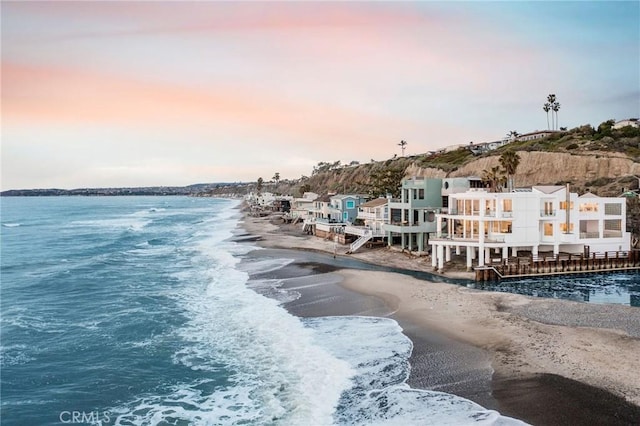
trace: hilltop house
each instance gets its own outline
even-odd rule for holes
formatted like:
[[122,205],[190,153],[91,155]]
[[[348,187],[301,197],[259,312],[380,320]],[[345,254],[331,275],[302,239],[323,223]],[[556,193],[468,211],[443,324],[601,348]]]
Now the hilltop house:
[[519,141],[528,141],[533,140],[540,139],[556,134],[561,133],[561,131],[555,130],[545,130],[541,131],[536,131],[528,133],[527,133],[517,136],[516,140]]
[[627,118],[629,119],[625,119],[617,121],[612,127],[614,129],[620,129],[627,126],[636,127],[636,128],[640,127],[640,122],[638,118]]
[[513,139],[506,137],[502,139],[497,141],[486,142],[475,144],[471,141],[467,147],[474,155],[479,155],[499,148],[507,144],[513,140]]
[[450,260],[452,249],[458,254],[465,248],[467,268],[471,268],[473,259],[478,267],[491,262],[494,255],[501,261],[509,258],[509,249],[515,257],[519,250],[530,251],[536,257],[540,251],[579,253],[630,250],[630,234],[624,231],[626,226],[626,203],[623,197],[598,197],[590,193],[579,196],[563,186],[535,186],[528,189],[519,189],[513,192],[491,193],[484,190],[476,189],[449,195],[449,208],[447,213],[436,213],[437,235],[429,240],[432,247],[432,266],[442,269],[445,262]]

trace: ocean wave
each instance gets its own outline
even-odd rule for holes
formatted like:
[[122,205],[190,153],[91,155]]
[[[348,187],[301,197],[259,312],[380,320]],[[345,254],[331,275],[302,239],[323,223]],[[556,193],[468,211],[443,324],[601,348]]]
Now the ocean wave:
[[305,324],[315,331],[316,340],[336,357],[349,363],[356,373],[351,380],[353,385],[342,394],[339,406],[335,414],[335,423],[340,424],[397,425],[416,424],[459,425],[466,424],[489,425],[524,425],[521,421],[502,416],[496,411],[488,410],[469,400],[447,393],[410,388],[406,383],[410,372],[409,358],[413,348],[411,340],[403,334],[400,326],[392,319],[373,317],[322,317],[305,319]]
[[20,223],[3,223],[2,226],[9,228],[19,227],[23,225]]
[[238,269],[239,258],[232,254],[237,244],[229,241],[235,212],[221,211],[220,220],[211,224],[208,237],[190,240],[189,258],[193,266],[171,275],[182,284],[171,295],[182,308],[187,322],[174,332],[184,344],[173,354],[173,362],[199,372],[205,377],[217,377],[216,373],[223,369],[224,383],[187,381],[157,394],[146,394],[110,411],[118,414],[116,424],[140,424],[175,423],[176,419],[194,424],[278,424],[287,425],[332,424],[334,412],[342,392],[350,386],[349,379],[353,371],[348,364],[332,355],[313,339],[314,332],[280,306],[278,301],[263,296],[247,287],[249,273]]

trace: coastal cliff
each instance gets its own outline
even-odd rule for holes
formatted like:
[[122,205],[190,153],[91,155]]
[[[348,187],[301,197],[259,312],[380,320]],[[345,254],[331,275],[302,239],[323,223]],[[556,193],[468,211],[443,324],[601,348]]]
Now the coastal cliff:
[[[589,190],[603,196],[617,196],[625,189],[638,189],[638,183],[634,175],[640,176],[640,163],[628,158],[621,154],[616,154],[597,152],[586,154],[575,154],[552,152],[530,152],[522,151],[518,153],[521,159],[515,178],[515,186],[524,186],[563,184],[570,183],[576,191],[581,192]],[[448,177],[481,176],[483,171],[499,165],[498,156],[487,156],[472,161],[449,173],[439,169],[431,168],[422,168],[414,163],[407,167],[405,176],[432,177]]]

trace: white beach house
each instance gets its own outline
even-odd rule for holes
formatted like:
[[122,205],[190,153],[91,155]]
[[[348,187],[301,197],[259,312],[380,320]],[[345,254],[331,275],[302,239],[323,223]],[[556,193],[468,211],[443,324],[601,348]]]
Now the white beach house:
[[314,202],[318,197],[319,195],[315,193],[311,192],[305,192],[302,197],[293,199],[291,203],[291,209],[290,214],[292,218],[296,218],[307,219],[310,215],[310,210],[313,208]]
[[511,255],[516,256],[519,250],[530,251],[535,256],[541,251],[572,253],[587,253],[630,250],[630,234],[626,231],[626,202],[624,197],[599,197],[589,193],[579,196],[563,186],[535,186],[529,189],[519,189],[512,192],[493,193],[480,189],[449,195],[449,212],[436,214],[438,235],[430,240],[433,266],[442,269],[445,262],[451,259],[452,249],[459,255],[465,249],[467,266],[471,268],[474,259],[477,266],[483,266],[495,258],[499,260],[506,259]]

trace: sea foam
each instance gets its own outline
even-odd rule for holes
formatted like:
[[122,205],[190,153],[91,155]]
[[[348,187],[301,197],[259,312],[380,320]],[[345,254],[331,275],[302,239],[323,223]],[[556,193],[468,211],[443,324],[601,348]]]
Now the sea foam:
[[[111,410],[117,414],[117,424],[153,424],[172,421],[177,418],[196,424],[281,424],[285,425],[330,424],[334,422],[333,416],[343,391],[350,387],[353,370],[348,363],[337,358],[316,342],[314,330],[306,327],[300,319],[291,315],[275,300],[262,296],[247,287],[248,273],[237,268],[239,259],[231,254],[237,243],[229,242],[231,224],[220,221],[210,223],[209,236],[191,242],[193,268],[177,275],[183,286],[172,295],[181,305],[188,320],[185,326],[176,331],[185,344],[173,356],[175,362],[195,370],[213,372],[221,368],[231,373],[226,384],[213,387],[205,381],[178,383],[168,392],[156,395],[143,395],[138,399]],[[226,214],[227,221],[234,222],[233,214]]]

